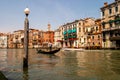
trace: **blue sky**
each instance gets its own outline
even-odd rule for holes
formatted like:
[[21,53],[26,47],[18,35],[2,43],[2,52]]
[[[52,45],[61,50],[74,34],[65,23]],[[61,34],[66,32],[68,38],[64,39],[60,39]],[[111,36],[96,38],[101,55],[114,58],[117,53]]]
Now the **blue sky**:
[[114,2],[114,0],[0,0],[0,28],[1,26],[0,32],[6,32],[4,33],[11,32],[12,32],[16,30],[23,29],[24,29],[24,17],[25,19],[24,10],[27,6],[30,10],[31,11],[29,16],[30,28],[33,28],[41,30],[47,30],[47,24],[50,23],[51,25],[51,29],[53,30],[57,29],[60,25],[65,24],[65,23],[75,21],[73,20],[89,17],[100,18],[100,8],[103,6],[104,2],[108,2],[109,3]]

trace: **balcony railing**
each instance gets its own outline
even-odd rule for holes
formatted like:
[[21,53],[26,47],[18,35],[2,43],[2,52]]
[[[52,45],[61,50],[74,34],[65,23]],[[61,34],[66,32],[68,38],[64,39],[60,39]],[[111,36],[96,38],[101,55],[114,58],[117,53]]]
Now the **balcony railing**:
[[110,37],[110,39],[111,41],[116,40],[120,40],[120,36],[116,36],[114,37]]
[[63,34],[65,35],[68,34],[76,33],[77,31],[75,27],[74,29],[70,30],[72,29],[65,31],[64,32]]
[[117,27],[113,27],[101,30],[104,32],[107,31],[111,31],[120,29],[120,26],[115,26]]

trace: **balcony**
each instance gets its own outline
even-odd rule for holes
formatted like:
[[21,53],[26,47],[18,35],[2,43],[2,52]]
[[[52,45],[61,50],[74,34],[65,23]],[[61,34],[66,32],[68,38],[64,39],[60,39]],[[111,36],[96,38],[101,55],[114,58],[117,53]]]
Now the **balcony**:
[[106,38],[103,38],[103,42],[107,41],[106,40]]
[[103,32],[109,31],[120,30],[120,26],[115,26],[117,27],[106,28],[108,29],[103,29],[102,32]]
[[105,28],[107,29],[103,29],[102,32],[110,31],[110,28]]
[[113,41],[120,40],[120,36],[116,36],[114,37],[110,37],[110,40]]
[[110,30],[119,30],[120,28],[120,26],[115,26],[117,27],[111,27]]

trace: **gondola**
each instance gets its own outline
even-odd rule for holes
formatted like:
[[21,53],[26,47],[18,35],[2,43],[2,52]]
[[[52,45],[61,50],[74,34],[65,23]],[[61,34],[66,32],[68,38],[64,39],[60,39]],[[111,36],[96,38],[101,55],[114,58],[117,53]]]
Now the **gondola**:
[[38,54],[39,53],[46,54],[54,54],[60,51],[61,48],[58,48],[58,49],[46,51],[40,50],[42,49],[37,49]]

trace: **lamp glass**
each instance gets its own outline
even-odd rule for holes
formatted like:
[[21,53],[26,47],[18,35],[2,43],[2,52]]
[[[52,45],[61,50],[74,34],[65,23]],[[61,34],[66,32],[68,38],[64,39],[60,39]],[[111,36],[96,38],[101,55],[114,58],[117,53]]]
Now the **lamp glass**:
[[26,8],[24,11],[25,14],[29,14],[30,12],[29,8]]

